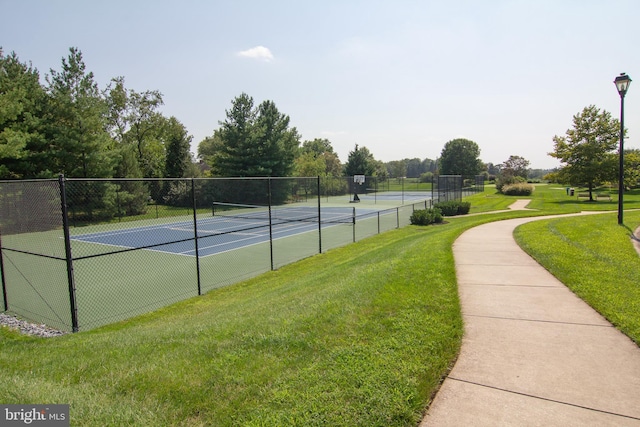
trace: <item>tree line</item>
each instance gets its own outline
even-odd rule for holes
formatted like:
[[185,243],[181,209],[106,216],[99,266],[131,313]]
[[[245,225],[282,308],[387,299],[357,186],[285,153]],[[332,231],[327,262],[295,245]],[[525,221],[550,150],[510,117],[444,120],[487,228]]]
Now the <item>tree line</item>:
[[182,123],[175,117],[166,117],[159,112],[163,100],[160,91],[137,92],[126,87],[124,77],[113,78],[106,88],[101,91],[92,72],[87,71],[81,52],[76,48],[70,48],[68,57],[62,59],[60,70],[51,69],[41,84],[39,71],[30,64],[21,62],[15,52],[6,56],[0,51],[0,179],[51,178],[61,173],[69,177],[96,178],[181,177],[194,173],[189,149],[192,138]]
[[[467,178],[482,174],[489,178],[508,175],[526,178],[531,172],[527,159],[512,155],[502,165],[484,164],[480,159],[480,147],[473,141],[459,138],[446,142],[438,159],[410,158],[385,162],[376,159],[366,146],[355,144],[343,165],[328,139],[303,140],[289,118],[270,99],[257,103],[246,92],[236,97],[213,133],[198,144],[196,157],[190,151],[192,137],[178,118],[162,115],[163,95],[159,90],[138,91],[127,87],[124,77],[113,77],[102,90],[86,67],[80,50],[72,47],[58,70],[50,69],[42,81],[38,70],[29,63],[22,63],[15,52],[5,56],[0,47],[0,179],[52,178],[61,173],[72,178],[154,178],[213,177],[274,177],[303,176],[340,177],[356,175],[374,176],[380,179],[407,177],[430,181],[435,174],[462,175]],[[549,154],[565,163],[551,178],[564,182],[581,183],[591,186],[599,182],[615,179],[614,153],[617,121],[591,105],[574,118],[574,127],[563,137],[554,137],[555,151]],[[105,200],[116,197],[129,203],[128,212],[141,211],[150,198],[159,202],[176,203],[182,190],[171,183],[139,184],[123,183],[116,188],[106,186],[93,190]],[[638,181],[638,154],[632,150],[626,158],[630,172],[627,176],[629,186]]]
[[[273,101],[268,100],[256,105],[251,97],[244,93],[234,99],[218,129],[198,144],[199,163],[190,152],[192,137],[177,117],[166,117],[159,111],[164,102],[162,93],[157,90],[137,91],[127,87],[124,76],[114,77],[104,89],[99,88],[92,72],[88,71],[80,50],[72,47],[58,70],[50,69],[41,83],[40,72],[29,63],[22,62],[15,52],[5,55],[0,47],[0,179],[52,178],[61,173],[71,178],[174,178],[200,176],[341,176],[352,174],[387,176],[393,168],[375,159],[366,147],[356,145],[343,166],[328,139],[317,139],[301,142],[301,137],[287,115],[280,112]],[[419,174],[423,168],[412,158],[407,171],[410,176]]]

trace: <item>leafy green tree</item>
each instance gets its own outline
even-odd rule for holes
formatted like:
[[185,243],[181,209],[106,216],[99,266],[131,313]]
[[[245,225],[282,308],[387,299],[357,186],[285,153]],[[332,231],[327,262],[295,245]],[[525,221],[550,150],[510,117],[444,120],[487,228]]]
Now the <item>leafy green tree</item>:
[[174,116],[168,119],[165,129],[166,135],[166,152],[165,177],[174,178],[178,178],[185,177],[191,164],[190,145],[192,138],[188,133],[183,124],[178,121]]
[[494,176],[500,173],[500,165],[494,165],[494,164],[490,162],[486,164],[486,170],[489,176]]
[[432,183],[433,181],[434,174],[431,172],[426,172],[420,175],[420,182],[427,183]]
[[[122,216],[129,215],[137,215],[146,213],[149,192],[146,184],[142,181],[123,180],[117,182],[116,198],[119,208],[117,213]],[[142,178],[142,173],[140,169],[136,154],[135,149],[132,145],[123,145],[115,150],[117,151],[116,169],[114,177],[119,178]]]
[[508,176],[513,177],[518,176],[527,179],[529,171],[529,166],[530,162],[522,157],[518,156],[511,155],[505,162],[500,165],[500,173],[504,176]]
[[[321,159],[323,163],[323,170],[317,175],[322,176],[330,176],[337,177],[342,175],[342,165],[329,140],[316,138],[316,139],[309,141],[304,141],[300,149],[301,157],[307,156],[307,160],[310,160],[309,154],[314,160]],[[298,172],[296,172],[296,175],[301,176]],[[304,175],[307,176],[316,176],[314,175]],[[295,163],[299,163],[297,159]]]
[[253,128],[256,114],[254,110],[253,98],[243,93],[232,101],[232,106],[230,110],[226,110],[226,120],[220,123],[219,135],[222,141],[222,146],[215,154],[212,166],[216,174],[220,176],[249,176],[249,170],[252,166],[246,164],[245,155],[254,150],[253,143]]
[[407,163],[403,160],[396,160],[394,161],[387,162],[386,166],[388,173],[391,177],[399,178],[407,176]]
[[482,162],[479,158],[480,152],[480,148],[475,142],[465,139],[455,139],[446,143],[443,149],[439,160],[440,166],[440,173],[444,175],[462,175],[463,178],[472,178],[482,172],[484,168]]
[[69,57],[62,60],[62,68],[60,72],[51,70],[47,80],[50,99],[49,113],[52,118],[49,124],[49,135],[51,150],[48,154],[53,162],[50,170],[55,173],[60,172],[69,177],[111,177],[113,172],[112,140],[105,129],[103,117],[106,113],[106,106],[93,79],[93,73],[87,71],[80,51],[76,48],[70,48]]
[[215,130],[212,136],[207,136],[198,144],[197,153],[198,158],[204,162],[210,167],[212,167],[215,161],[215,157],[217,153],[221,150],[224,143],[222,139],[220,130]]
[[328,152],[329,153],[333,153],[334,151],[330,141],[327,139],[323,139],[317,138],[310,141],[308,140],[303,142],[300,150],[302,154],[309,153],[314,153],[316,157]]
[[427,158],[423,160],[416,158],[406,158],[402,160],[389,161],[385,164],[387,172],[391,177],[398,177],[418,178],[427,171],[435,171],[435,162]]
[[213,157],[213,167],[216,173],[221,176],[239,176],[246,177],[269,176],[289,176],[292,172],[299,143],[299,136],[296,129],[289,127],[290,117],[279,112],[273,101],[264,101],[258,107],[254,109],[253,98],[244,93],[232,100],[232,109],[226,111],[227,119],[220,123],[221,127],[219,133],[222,144],[216,151]]
[[44,112],[47,100],[44,88],[39,84],[39,72],[29,65],[20,62],[15,52],[5,57],[0,48],[0,179],[13,178],[30,178],[37,177],[43,173],[46,167],[35,162],[33,154],[41,151],[45,144],[43,129]]
[[354,150],[349,152],[348,159],[345,165],[345,175],[349,176],[360,175],[373,176],[376,171],[377,165],[373,156],[367,148],[363,146],[360,148],[356,143]]
[[438,161],[426,158],[422,161],[423,169],[426,173],[427,172],[435,173],[437,170],[437,162]]
[[294,166],[294,161],[300,142],[300,137],[295,127],[289,128],[290,117],[279,112],[274,102],[268,100],[263,102],[259,105],[255,124],[255,134],[257,150],[255,152],[259,157],[255,159],[252,176],[274,176],[278,177],[290,176]]
[[565,136],[554,136],[554,151],[548,154],[560,160],[563,165],[559,173],[562,179],[572,185],[584,185],[588,187],[590,200],[593,200],[593,190],[596,184],[604,181],[617,180],[616,156],[612,155],[618,143],[620,126],[619,121],[612,118],[610,113],[591,105],[584,108],[581,113],[574,115],[573,120],[573,128],[567,130]]
[[[171,117],[166,121],[164,138],[166,149],[166,154],[165,177],[172,178],[179,178],[186,177],[191,170],[191,165],[190,144],[192,137],[188,134],[186,129],[175,117]],[[190,196],[190,187],[185,185],[185,181],[166,181],[166,191],[163,199],[170,204],[187,206],[191,203]]]
[[142,92],[137,92],[131,89],[126,89],[123,77],[114,78],[105,92],[105,98],[108,109],[106,126],[114,140],[121,144],[132,144],[135,148],[138,161],[144,177],[153,177],[157,178],[163,176],[166,163],[166,155],[162,140],[164,129],[168,119],[161,115],[158,110],[163,104],[162,94],[156,90],[149,90]]
[[[107,108],[91,72],[87,72],[81,53],[77,48],[70,48],[68,57],[62,59],[61,71],[50,70],[50,76],[46,77],[48,94],[46,136],[49,149],[42,149],[38,154],[38,161],[54,174],[61,173],[68,177],[97,178],[112,177],[116,160],[113,141],[105,128],[105,117]],[[77,217],[84,217],[90,220],[96,218],[109,218],[117,212],[117,190],[115,185],[102,181],[92,181],[72,186],[67,193],[69,207],[74,210]]]
[[327,176],[338,177],[342,176],[343,168],[342,164],[337,154],[333,152],[326,152],[321,155],[324,160],[325,164],[325,170]]
[[625,184],[625,188],[634,188],[640,186],[640,149],[629,149],[625,150],[624,159],[624,168]]
[[378,160],[374,160],[373,162],[374,166],[374,171],[372,175],[378,178],[378,182],[384,181],[388,179],[389,175],[387,169],[383,161]]
[[409,178],[417,178],[423,173],[427,171],[423,162],[418,158],[414,158],[410,159],[405,159],[406,163],[406,168],[407,168],[405,176]]
[[295,176],[303,177],[326,176],[326,165],[323,157],[319,156],[312,152],[307,152],[297,157],[295,161],[295,167],[294,172]]

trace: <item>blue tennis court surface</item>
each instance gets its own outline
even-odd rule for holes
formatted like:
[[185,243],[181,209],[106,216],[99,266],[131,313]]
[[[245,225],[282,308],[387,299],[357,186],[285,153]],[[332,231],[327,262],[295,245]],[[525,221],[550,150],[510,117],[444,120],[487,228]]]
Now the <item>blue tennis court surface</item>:
[[[138,248],[187,256],[195,256],[194,229],[194,221],[183,221],[173,223],[116,230],[72,236],[72,240],[125,249]],[[198,250],[200,258],[249,246],[268,242],[270,237],[268,218],[238,218],[222,216],[211,216],[197,220]],[[318,231],[318,222],[275,220],[272,225],[271,234],[274,240],[305,233]],[[322,208],[322,228],[353,223],[353,215],[348,215],[344,208]],[[357,209],[356,218],[368,217],[377,214],[378,210],[366,209]]]

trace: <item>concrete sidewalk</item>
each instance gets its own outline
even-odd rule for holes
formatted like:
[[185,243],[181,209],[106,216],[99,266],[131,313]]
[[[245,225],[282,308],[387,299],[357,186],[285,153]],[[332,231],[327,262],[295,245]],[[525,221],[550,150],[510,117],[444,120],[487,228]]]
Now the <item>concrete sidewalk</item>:
[[455,366],[445,380],[420,426],[640,426],[640,348],[592,309],[518,247],[511,234],[517,225],[542,218],[524,218],[490,223],[468,230],[459,237],[453,246],[465,331],[461,351]]

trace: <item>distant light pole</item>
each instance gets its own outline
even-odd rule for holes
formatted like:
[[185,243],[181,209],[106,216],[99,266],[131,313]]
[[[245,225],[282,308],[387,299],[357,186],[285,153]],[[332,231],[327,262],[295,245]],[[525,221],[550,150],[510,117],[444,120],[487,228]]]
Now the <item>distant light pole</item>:
[[620,75],[616,77],[614,81],[621,99],[620,124],[620,136],[619,159],[619,181],[618,214],[618,224],[623,225],[623,203],[624,181],[624,102],[624,98],[631,82],[629,76],[622,72]]

